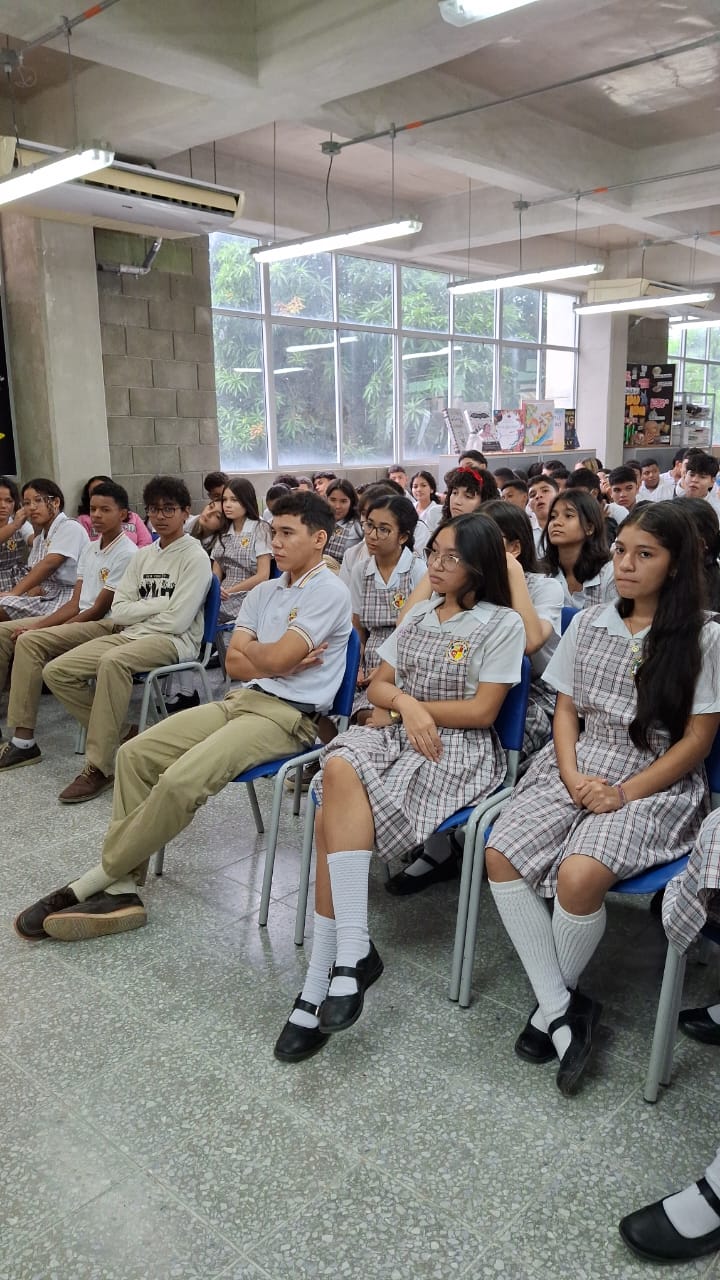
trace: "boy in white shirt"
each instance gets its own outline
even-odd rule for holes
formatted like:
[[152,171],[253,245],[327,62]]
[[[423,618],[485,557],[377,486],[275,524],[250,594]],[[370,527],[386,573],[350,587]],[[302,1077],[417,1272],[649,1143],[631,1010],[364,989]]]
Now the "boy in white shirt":
[[156,725],[122,747],[118,754],[112,820],[103,845],[102,863],[20,913],[15,922],[16,932],[30,941],[49,936],[68,941],[135,929],[146,923],[145,907],[135,891],[144,880],[150,856],[188,826],[198,808],[241,772],[257,764],[307,749],[315,739],[317,718],[329,710],[342,681],[351,626],[351,608],[349,590],[322,562],[323,550],[336,525],[333,514],[325,500],[313,493],[296,492],[279,501],[273,515],[272,550],[282,576],[257,585],[243,602],[226,658],[226,670],[235,683],[224,700],[188,710]]
[[83,527],[64,514],[64,495],[58,485],[50,479],[38,478],[26,483],[22,489],[23,504],[35,535],[29,558],[26,574],[7,593],[0,595],[0,621],[53,613],[71,598],[77,578],[77,566],[80,555],[89,540]]
[[137,549],[123,531],[123,522],[127,520],[129,501],[125,488],[112,482],[103,482],[97,485],[90,500],[90,513],[94,530],[99,537],[85,546],[78,561],[78,578],[70,600],[53,613],[36,618],[0,623],[0,685],[4,684],[10,664],[12,669],[7,722],[16,726],[12,740],[0,749],[0,771],[37,763],[41,758],[41,751],[35,740],[34,733],[42,684],[42,671],[48,661],[108,631],[101,621],[109,613],[115,591]]
[[658,462],[654,459],[648,459],[643,462],[641,475],[642,482],[638,490],[637,501],[656,501],[671,500],[675,493],[675,482],[667,480],[660,474]]
[[683,482],[683,491],[678,497],[698,498],[707,500],[713,507],[720,518],[720,501],[715,488],[715,479],[718,473],[719,465],[717,459],[711,455],[703,454],[692,454],[689,459]]

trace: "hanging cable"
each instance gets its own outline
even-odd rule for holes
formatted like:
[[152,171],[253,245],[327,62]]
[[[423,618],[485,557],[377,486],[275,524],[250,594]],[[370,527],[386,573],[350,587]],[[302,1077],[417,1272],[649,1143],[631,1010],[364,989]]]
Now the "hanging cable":
[[395,218],[395,145],[396,133],[394,123],[391,127],[390,137],[391,141],[391,220]]
[[329,194],[329,188],[333,164],[335,153],[330,153],[329,160],[325,183],[325,199],[327,220],[326,231],[329,232],[331,224],[331,216]]
[[74,127],[74,139],[76,147],[80,145],[78,108],[76,85],[71,48],[71,28],[68,23],[65,31],[67,48],[68,62],[68,76],[70,88]]
[[471,275],[471,247],[472,225],[472,179],[468,178],[468,229],[467,252],[467,263],[466,274],[469,279]]
[[273,123],[273,242],[277,241],[277,124],[275,120]]

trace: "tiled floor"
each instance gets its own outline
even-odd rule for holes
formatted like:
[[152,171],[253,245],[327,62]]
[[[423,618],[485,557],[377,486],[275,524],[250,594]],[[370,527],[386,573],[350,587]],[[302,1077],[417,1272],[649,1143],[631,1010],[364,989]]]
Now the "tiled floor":
[[[84,807],[62,808],[55,796],[77,770],[72,731],[50,699],[43,699],[40,739],[45,762],[1,778],[3,833],[0,1037],[0,1280],[277,1280],[324,1277],[375,1280],[463,1277],[467,1280],[630,1280],[656,1273],[631,1259],[619,1240],[616,1223],[624,1213],[698,1176],[719,1139],[719,1053],[684,1041],[677,1046],[675,1083],[653,1109],[641,1097],[663,958],[663,934],[642,900],[612,901],[607,935],[584,984],[606,1002],[599,1051],[580,1097],[564,1101],[555,1088],[552,1067],[533,1068],[516,1059],[511,1046],[531,1004],[527,985],[490,902],[484,901],[472,1008],[462,1011],[445,996],[457,889],[451,883],[405,903],[387,896],[378,877],[371,882],[371,931],[387,965],[358,1025],[304,1065],[282,1066],[271,1049],[300,985],[306,957],[293,942],[299,824],[286,806],[269,928],[256,926],[264,844],[256,835],[242,789],[230,786],[168,851],[165,877],[147,886],[148,929],[93,943],[28,945],[15,936],[9,922],[18,909],[96,861],[110,808],[109,794]],[[717,992],[717,970],[690,965],[685,1003],[700,1003]],[[664,1269],[664,1277],[720,1276],[720,1257],[687,1267]],[[269,809],[269,787],[260,784],[261,805]]]

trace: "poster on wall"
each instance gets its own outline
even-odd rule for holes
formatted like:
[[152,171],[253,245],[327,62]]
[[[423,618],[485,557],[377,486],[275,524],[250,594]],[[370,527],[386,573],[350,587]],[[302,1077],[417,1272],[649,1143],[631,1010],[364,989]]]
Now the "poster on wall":
[[0,323],[0,474],[13,476],[17,474],[17,464],[14,441],[5,344],[4,328]]
[[662,445],[670,445],[671,439],[676,365],[657,365],[631,364],[626,367],[624,437],[625,446],[636,447]]

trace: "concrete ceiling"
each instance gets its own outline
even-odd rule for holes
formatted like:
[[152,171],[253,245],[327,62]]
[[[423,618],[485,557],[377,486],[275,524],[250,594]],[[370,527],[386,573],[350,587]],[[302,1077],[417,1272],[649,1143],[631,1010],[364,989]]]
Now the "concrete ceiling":
[[[577,252],[606,255],[609,275],[639,274],[643,240],[687,240],[645,252],[654,279],[713,281],[720,279],[720,235],[694,241],[694,233],[720,230],[720,169],[690,176],[686,172],[720,163],[720,43],[620,72],[608,67],[720,34],[719,0],[543,0],[491,20],[457,28],[443,22],[434,0],[215,0],[124,0],[76,29],[72,37],[81,136],[108,139],[119,153],[246,191],[242,230],[271,236],[300,235],[324,228],[326,160],[318,144],[332,133],[341,140],[418,119],[483,105],[483,109],[397,136],[395,198],[423,218],[423,232],[392,252],[464,273],[468,254],[468,183],[472,181],[471,268],[479,273],[515,269],[518,255],[515,200],[565,196],[529,209],[524,216],[524,262],[528,267],[560,264]],[[330,191],[332,223],[344,227],[387,215],[390,192],[390,151],[387,138],[348,148],[334,160]],[[70,146],[74,132],[63,41],[27,57],[36,82],[15,92],[22,135],[37,141]],[[0,0],[0,28],[16,43],[34,38],[57,22],[56,0]],[[574,192],[683,172],[686,176],[619,188],[575,201]],[[593,78],[499,106],[494,102],[594,72]],[[277,121],[276,172],[273,176],[272,121]],[[7,96],[0,103],[8,129]]]

